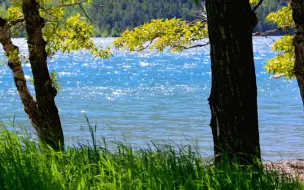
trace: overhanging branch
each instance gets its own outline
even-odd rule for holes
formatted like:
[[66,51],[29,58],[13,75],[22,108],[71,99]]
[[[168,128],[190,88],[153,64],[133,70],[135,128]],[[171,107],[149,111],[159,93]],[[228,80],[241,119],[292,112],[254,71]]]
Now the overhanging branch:
[[270,34],[274,34],[278,32],[280,32],[291,29],[294,29],[295,27],[291,25],[287,25],[289,26],[283,26],[272,30],[264,31],[266,32],[261,32],[253,33],[253,36],[268,36]]
[[184,47],[184,49],[190,49],[195,48],[202,47],[206,46],[210,44],[208,41],[207,43],[203,44],[199,44],[187,47]]
[[191,46],[186,47],[188,46],[182,46],[178,45],[172,46],[172,48],[176,48],[189,49],[195,48],[202,47],[206,46],[210,44],[210,42],[206,42],[205,44],[198,44]]

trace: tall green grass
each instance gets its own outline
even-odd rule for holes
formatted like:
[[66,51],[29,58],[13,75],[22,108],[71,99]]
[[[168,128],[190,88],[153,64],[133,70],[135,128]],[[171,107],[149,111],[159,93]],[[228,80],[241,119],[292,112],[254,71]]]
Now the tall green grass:
[[16,134],[3,128],[0,134],[0,189],[17,190],[25,189],[32,190],[38,189],[43,190],[77,189],[78,190],[86,189],[95,190],[99,189],[104,190],[114,190],[118,189],[135,190],[147,189],[154,190],[178,190],[221,189],[225,190],[234,189],[284,189],[288,190],[295,189],[304,189],[300,182],[295,179],[281,176],[277,173],[268,171],[260,172],[256,171],[251,167],[242,167],[237,164],[231,165],[223,165],[215,167],[206,161],[190,146],[186,146],[182,148],[173,147],[169,145],[154,145],[151,148],[135,150],[130,146],[125,145],[125,143],[116,143],[116,148],[110,151],[104,143],[97,144],[94,134],[94,130],[91,126],[92,144],[83,145],[75,147],[66,147],[65,152],[55,152],[47,148],[42,148],[34,141]]

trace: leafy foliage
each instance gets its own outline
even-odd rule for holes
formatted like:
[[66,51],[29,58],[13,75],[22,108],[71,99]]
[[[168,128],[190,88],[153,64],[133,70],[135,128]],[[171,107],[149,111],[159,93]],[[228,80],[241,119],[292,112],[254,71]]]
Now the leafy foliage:
[[250,4],[258,4],[259,2],[259,0],[250,0],[250,2],[249,0]]
[[85,19],[78,13],[74,16],[71,16],[64,21],[63,9],[55,7],[50,10],[59,12],[60,14],[56,15],[56,20],[46,23],[43,30],[44,34],[44,38],[47,43],[47,51],[50,56],[58,51],[70,53],[70,52],[75,51],[82,49],[86,49],[90,51],[94,55],[103,58],[108,58],[112,55],[109,46],[105,51],[101,48],[96,46],[91,39],[93,28],[89,23],[87,23]]
[[11,21],[21,18],[23,18],[22,10],[20,6],[16,6],[18,7],[12,7],[8,8],[7,13],[5,19],[9,20],[7,21]]
[[[254,32],[263,32],[269,30],[275,29],[277,26],[273,23],[267,21],[266,18],[269,13],[277,11],[281,8],[285,6],[286,6],[286,1],[282,0],[263,0],[262,4],[257,8],[255,12],[258,18],[258,23],[256,27],[255,28]],[[260,1],[261,0],[251,0],[252,5],[253,3],[252,7],[256,6]],[[280,33],[281,36],[284,33]]]
[[61,90],[62,84],[59,83],[58,78],[57,72],[54,70],[53,70],[50,75],[50,77],[52,81],[52,85],[57,91],[58,92],[62,91]]
[[[43,29],[43,36],[47,44],[47,51],[48,55],[52,55],[59,51],[64,52],[62,53],[68,52],[68,53],[82,49],[88,50],[94,55],[103,58],[109,58],[112,54],[109,47],[104,49],[95,45],[91,39],[93,32],[93,26],[89,24],[86,18],[77,13],[73,15],[66,16],[66,9],[62,6],[66,4],[71,4],[75,1],[71,1],[59,1],[58,4],[51,4],[44,1],[40,2],[42,5],[40,11],[41,16],[45,19],[45,26]],[[11,23],[19,19],[23,19],[23,15],[21,7],[21,0],[13,0],[12,4],[2,16]],[[24,31],[19,29],[23,27],[23,22],[20,22],[19,25],[12,28],[12,33],[17,32],[16,36],[19,36]]]
[[[189,22],[179,19],[157,19],[138,27],[133,30],[127,30],[117,39],[113,42],[116,48],[125,49],[132,51],[139,51],[149,47],[151,49],[162,51],[168,46],[173,52],[177,51],[181,51],[190,47],[196,41],[206,38],[208,34],[206,24],[199,20]],[[294,56],[291,33],[288,35],[273,43],[273,50],[281,53],[278,56],[267,61],[267,63],[265,67],[268,73],[279,75],[283,75],[290,79],[294,77],[293,69],[294,63]],[[272,12],[267,16],[266,20],[282,28],[288,27],[287,32],[289,28],[294,27],[292,16],[292,11],[290,5],[286,5],[276,12]],[[253,5],[259,3],[259,0],[252,0],[250,1]]]
[[[180,51],[191,46],[193,42],[207,37],[207,28],[204,23],[196,20],[198,14],[194,13],[195,7],[192,1],[166,1],[166,2],[139,0],[129,0],[125,1],[119,0],[114,2],[106,8],[101,10],[92,6],[85,6],[85,9],[90,13],[90,17],[94,19],[95,28],[91,25],[83,15],[81,15],[75,6],[66,8],[59,6],[64,4],[75,3],[71,0],[58,1],[58,4],[43,2],[44,6],[41,10],[41,15],[45,18],[46,22],[44,30],[44,38],[48,42],[47,49],[48,54],[52,55],[58,51],[65,52],[69,52],[82,49],[88,49],[93,55],[105,58],[112,56],[109,46],[105,49],[95,46],[90,37],[96,35],[109,36],[107,35],[117,36],[125,29],[120,38],[115,41],[115,47],[120,48],[124,48],[133,51],[139,51],[147,47],[161,51],[168,47],[173,51]],[[280,40],[274,43],[273,50],[281,52],[278,56],[268,61],[265,67],[269,73],[281,75],[282,73],[288,78],[294,77],[293,71],[294,54],[292,48],[292,39],[289,33],[289,37],[284,37]],[[256,10],[260,21],[256,29],[257,31],[269,29],[261,26],[266,26],[263,19],[265,16],[267,22],[271,25],[276,25],[279,27],[293,27],[292,13],[290,5],[284,6],[276,12],[272,12],[266,17],[264,13],[277,10],[281,5],[273,0],[264,0],[263,4]],[[12,21],[22,18],[22,12],[20,6],[21,0],[15,0],[11,2],[5,1],[4,5],[8,6],[13,5],[5,12],[2,7],[0,12],[7,20]],[[13,28],[14,36],[19,36],[22,32],[23,23],[20,23]],[[107,0],[95,0],[94,4],[106,4]],[[154,19],[149,23],[143,24],[151,19],[156,17],[163,18],[172,18],[170,19]],[[257,4],[260,0],[249,0],[253,4]],[[141,24],[142,26],[132,29]]]
[[[295,77],[294,72],[294,63],[295,59],[293,42],[293,38],[291,34],[287,33],[287,36],[283,36],[279,41],[274,42],[273,47],[272,47],[274,51],[278,51],[279,55],[267,61],[267,63],[265,67],[268,73],[279,75],[284,75],[287,79],[293,78]],[[294,27],[294,24],[292,16],[292,10],[290,5],[289,5],[285,7],[276,12],[271,13],[266,17],[267,21],[275,23],[278,27],[282,27],[283,28],[287,26],[290,27]]]
[[180,19],[172,19],[165,19],[167,20],[159,19],[153,20],[149,23],[136,28],[132,31],[126,30],[121,36],[121,37],[114,41],[115,48],[123,48],[127,49],[131,51],[141,51],[149,46],[151,50],[152,49],[163,51],[166,47],[170,47],[173,52],[177,51],[181,51],[189,46],[191,46],[192,42],[206,38],[207,34],[208,34],[206,24],[200,21],[189,23]]
[[269,14],[266,18],[266,19],[268,22],[272,22],[279,26],[279,27],[288,26],[294,26],[292,15],[292,10],[290,4],[286,6],[281,8],[281,9],[276,12],[273,12]]

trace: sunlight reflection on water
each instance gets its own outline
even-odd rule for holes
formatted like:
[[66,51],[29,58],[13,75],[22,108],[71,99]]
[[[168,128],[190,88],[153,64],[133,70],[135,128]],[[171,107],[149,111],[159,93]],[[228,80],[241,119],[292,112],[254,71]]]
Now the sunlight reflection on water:
[[[58,71],[59,79],[63,86],[62,91],[56,99],[57,104],[60,109],[60,113],[67,141],[71,143],[89,137],[87,130],[84,114],[88,116],[91,122],[98,125],[97,136],[104,136],[108,139],[122,139],[122,133],[128,142],[144,146],[149,140],[160,142],[168,139],[178,142],[186,143],[185,135],[194,143],[197,141],[201,152],[212,155],[212,137],[209,125],[210,113],[207,99],[209,95],[211,81],[209,47],[204,47],[173,54],[168,51],[162,53],[145,51],[140,53],[114,50],[114,57],[108,60],[102,60],[91,56],[85,51],[75,52],[69,55],[59,53],[49,60],[49,69]],[[288,81],[284,79],[271,79],[264,69],[265,61],[276,55],[271,49],[272,40],[265,38],[255,38],[254,46],[259,95],[258,99],[259,107],[261,142],[264,159],[270,159],[275,160],[283,158],[287,159],[304,157],[304,133],[302,129],[304,125],[304,116],[296,80]],[[31,126],[24,112],[13,83],[11,74],[8,68],[0,66],[0,119],[4,121],[11,119],[16,115],[16,121],[26,126]],[[112,42],[112,38],[96,38],[95,43],[106,46]],[[23,39],[14,40],[24,54],[26,54],[26,45]],[[30,75],[30,68],[28,64],[24,68],[26,75]],[[4,56],[2,49],[0,55]]]

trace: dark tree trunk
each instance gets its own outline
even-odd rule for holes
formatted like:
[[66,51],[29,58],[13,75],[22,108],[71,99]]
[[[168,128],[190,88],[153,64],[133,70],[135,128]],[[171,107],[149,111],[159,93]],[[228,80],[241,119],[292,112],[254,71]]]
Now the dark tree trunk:
[[304,0],[291,0],[291,5],[293,12],[293,19],[295,23],[296,27],[296,31],[294,39],[295,53],[295,61],[294,70],[298,83],[302,100],[303,106],[304,104]]
[[206,0],[206,5],[209,36],[211,47],[212,86],[209,101],[212,117],[211,124],[214,142],[214,146],[215,162],[217,163],[223,160],[224,153],[231,160],[233,156],[242,164],[253,164],[256,159],[260,159],[260,153],[257,104],[257,90],[253,51],[252,35],[253,29],[257,22],[256,16],[250,7],[249,0]]
[[25,22],[28,41],[29,53],[29,57],[34,80],[34,84],[36,95],[37,107],[42,119],[42,123],[37,132],[41,140],[56,150],[62,150],[64,146],[64,139],[60,119],[57,108],[55,102],[55,96],[57,95],[57,91],[52,85],[48,69],[47,62],[46,43],[42,35],[42,30],[44,26],[44,20],[40,17],[39,12],[39,3],[36,2],[36,0],[23,0],[22,6]]

